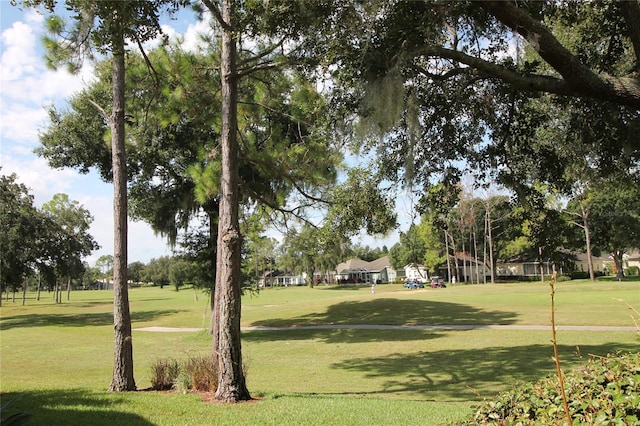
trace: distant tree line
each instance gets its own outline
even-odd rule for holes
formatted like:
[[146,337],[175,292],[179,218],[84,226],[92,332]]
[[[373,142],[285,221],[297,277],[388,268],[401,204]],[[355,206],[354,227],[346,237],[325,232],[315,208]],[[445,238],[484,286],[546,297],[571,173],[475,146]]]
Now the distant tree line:
[[33,203],[33,197],[26,186],[18,182],[15,174],[0,176],[0,264],[0,289],[6,293],[23,290],[23,303],[28,281],[34,282],[40,298],[40,289],[55,290],[55,301],[62,303],[62,287],[66,285],[68,299],[71,288],[72,280],[84,281],[87,266],[82,259],[99,247],[88,231],[93,219],[89,212],[76,201],[69,200],[67,194],[57,194],[39,209]]

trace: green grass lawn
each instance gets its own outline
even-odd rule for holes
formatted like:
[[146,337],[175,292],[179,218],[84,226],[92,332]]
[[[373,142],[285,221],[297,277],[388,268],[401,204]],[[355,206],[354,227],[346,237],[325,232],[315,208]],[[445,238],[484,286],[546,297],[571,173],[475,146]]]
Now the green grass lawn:
[[[0,320],[1,389],[3,401],[21,395],[11,408],[32,412],[34,425],[103,424],[151,425],[258,424],[289,425],[344,425],[445,424],[467,417],[477,401],[522,382],[536,380],[554,372],[550,332],[533,330],[450,330],[308,329],[243,332],[243,356],[248,369],[247,382],[256,402],[228,405],[205,403],[193,394],[142,392],[115,394],[104,392],[110,382],[113,359],[112,293],[107,291],[72,292],[71,300],[57,306],[47,293],[37,302],[30,293],[25,306],[4,300]],[[456,324],[549,325],[549,286],[545,283],[459,286],[442,289],[407,290],[398,285],[379,285],[374,296],[368,287],[295,287],[269,289],[243,297],[242,326],[360,325],[445,325]],[[135,288],[130,290],[136,379],[139,390],[150,386],[150,366],[160,357],[182,358],[210,352],[210,337],[204,332],[146,332],[138,329],[150,326],[205,328],[209,321],[208,296],[188,290],[177,292],[169,288]],[[588,325],[635,326],[628,304],[640,308],[640,282],[574,281],[558,283],[556,297],[558,325]],[[577,365],[589,354],[603,355],[618,351],[637,351],[639,340],[636,331],[558,331],[561,361],[565,370]]]

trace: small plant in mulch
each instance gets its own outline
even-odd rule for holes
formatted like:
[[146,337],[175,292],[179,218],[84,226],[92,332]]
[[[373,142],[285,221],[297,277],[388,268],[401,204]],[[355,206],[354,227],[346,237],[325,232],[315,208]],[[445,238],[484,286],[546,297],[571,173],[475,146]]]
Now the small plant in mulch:
[[217,391],[217,380],[218,376],[217,372],[217,368],[211,356],[198,356],[187,359],[182,366],[183,373],[189,378],[190,388],[197,391],[212,392]]
[[152,390],[168,390],[173,388],[180,373],[180,367],[178,361],[174,359],[166,358],[164,359],[159,359],[154,362],[151,367],[151,374]]
[[[584,365],[566,374],[563,378],[572,421],[577,424],[604,425],[640,425],[640,353],[627,353],[592,358]],[[553,376],[534,383],[521,385],[511,391],[502,393],[495,398],[480,405],[473,416],[461,424],[466,425],[477,425],[546,424],[553,425],[567,422],[557,378]]]
[[217,369],[211,356],[194,356],[180,362],[174,359],[166,358],[156,360],[152,365],[151,377],[152,387],[153,390],[166,390],[175,389],[186,392],[190,391],[207,392],[214,392],[217,388]]

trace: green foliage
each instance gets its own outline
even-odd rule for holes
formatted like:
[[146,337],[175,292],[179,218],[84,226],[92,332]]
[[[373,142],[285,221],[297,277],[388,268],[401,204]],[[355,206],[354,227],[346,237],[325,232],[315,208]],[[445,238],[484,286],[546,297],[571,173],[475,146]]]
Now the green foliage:
[[625,271],[625,275],[639,275],[640,273],[640,267],[633,265],[635,266],[629,266]]
[[33,204],[33,197],[26,186],[17,182],[17,176],[13,174],[8,176],[4,175],[0,176],[0,226],[3,230],[0,234],[0,290],[4,290],[7,286],[16,288],[22,284],[22,280],[30,273],[32,267],[39,256],[35,239],[38,227],[37,211]]
[[[637,424],[640,420],[640,353],[625,353],[589,359],[587,363],[565,375],[564,379],[572,420],[580,424]],[[461,424],[473,425],[478,424],[496,425],[509,424],[560,424],[566,419],[559,393],[557,377],[550,377],[538,382],[522,385],[511,391],[502,393],[495,398],[482,404],[472,418]]]
[[22,285],[25,278],[38,270],[49,284],[54,284],[59,278],[81,278],[85,269],[82,259],[98,247],[95,241],[88,231],[93,219],[88,212],[76,201],[69,200],[67,194],[57,194],[39,210],[33,204],[33,198],[26,187],[16,182],[17,176],[13,174],[9,176],[0,176],[0,227],[4,230],[0,235],[0,288],[4,289],[10,287],[15,289]]
[[94,250],[100,248],[88,231],[93,219],[89,212],[76,201],[70,200],[66,194],[55,194],[51,201],[44,204],[42,209],[58,227],[58,237],[55,242],[55,255],[50,258],[47,267],[54,267],[57,277],[80,278],[84,272],[84,266],[82,259],[87,256]]
[[151,379],[152,389],[157,390],[165,390],[172,389],[177,382],[180,371],[180,366],[177,360],[168,358],[161,359],[158,359],[153,362],[151,366]]
[[211,356],[193,356],[181,361],[170,358],[163,358],[155,360],[151,366],[151,377],[152,389],[157,390],[162,390],[177,389],[185,392],[192,390],[207,392],[214,392],[217,387],[217,369]]
[[422,237],[422,235],[419,230],[419,225],[412,224],[406,232],[401,232],[398,243],[391,247],[390,252],[390,264],[396,269],[400,269],[409,264],[423,264],[427,251],[426,243]]
[[348,171],[346,181],[333,189],[331,198],[332,202],[324,224],[339,235],[349,235],[355,233],[359,230],[364,230],[370,234],[383,234],[396,227],[397,216],[395,212],[395,201],[388,191],[380,187],[380,179],[374,176],[367,170],[360,168],[353,168]]

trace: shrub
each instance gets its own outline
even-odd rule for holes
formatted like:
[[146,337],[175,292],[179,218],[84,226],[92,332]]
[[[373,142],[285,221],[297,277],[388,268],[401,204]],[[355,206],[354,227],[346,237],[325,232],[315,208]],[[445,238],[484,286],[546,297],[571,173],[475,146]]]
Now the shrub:
[[152,388],[155,390],[167,390],[173,388],[179,375],[180,369],[178,361],[171,359],[158,359],[152,364],[151,369],[152,370],[151,375]]
[[634,266],[629,266],[625,271],[625,275],[630,275],[628,276],[635,275],[639,275],[640,267],[633,265]]
[[[640,424],[640,352],[612,356],[592,358],[584,365],[565,375],[564,382],[572,418],[575,424]],[[557,378],[553,376],[534,383],[521,386],[512,391],[499,394],[495,399],[483,403],[477,410],[473,417],[461,424],[468,425],[484,424],[489,425],[518,424],[562,424],[566,421]]]
[[182,365],[184,377],[180,380],[184,381],[183,385],[188,385],[190,389],[201,391],[217,391],[217,381],[218,379],[217,368],[211,356],[198,356],[187,359]]

